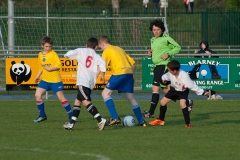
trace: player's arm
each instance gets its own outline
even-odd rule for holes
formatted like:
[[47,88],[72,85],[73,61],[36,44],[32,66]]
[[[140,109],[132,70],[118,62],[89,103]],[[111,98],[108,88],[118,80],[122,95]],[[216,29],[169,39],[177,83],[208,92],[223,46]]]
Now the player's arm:
[[195,82],[191,80],[191,79],[188,75],[184,77],[184,82],[185,80],[186,87],[193,91],[198,95],[208,96],[209,94],[210,93],[203,90],[203,89],[198,86],[197,86]]
[[65,55],[64,53],[64,56],[65,58],[76,59],[77,56],[81,53],[81,49],[79,48],[77,49],[68,51]]
[[39,70],[34,80],[35,83],[38,83],[39,81],[39,79],[42,73],[42,70]]
[[97,62],[98,68],[98,73],[97,74],[98,76],[101,71],[101,75],[100,82],[101,80],[104,85],[105,81],[105,77],[106,67],[106,63],[104,59],[99,56],[97,56],[98,58]]
[[55,71],[59,71],[62,66],[62,64],[57,54],[55,52],[55,55],[52,60],[54,62],[50,64],[46,64],[42,67],[44,68],[49,72]]
[[174,40],[170,37],[168,37],[167,42],[168,44],[172,46],[170,51],[167,52],[169,53],[166,53],[170,56],[173,56],[179,53],[181,49],[180,45]]
[[152,51],[150,47],[148,47],[147,50],[148,56],[151,57],[152,57]]
[[46,64],[42,67],[46,69],[44,70],[47,70],[49,72],[56,71],[60,70],[60,68],[55,66],[52,66],[48,64]]
[[126,55],[128,60],[130,65],[131,65],[132,69],[133,77],[134,75],[134,66],[135,62],[134,59],[127,54]]
[[162,75],[162,80],[163,84],[169,84],[170,80],[170,75],[169,74],[171,73],[168,72]]
[[38,54],[38,64],[39,70],[34,80],[35,84],[36,83],[38,82],[43,71],[43,69],[40,59],[41,59]]

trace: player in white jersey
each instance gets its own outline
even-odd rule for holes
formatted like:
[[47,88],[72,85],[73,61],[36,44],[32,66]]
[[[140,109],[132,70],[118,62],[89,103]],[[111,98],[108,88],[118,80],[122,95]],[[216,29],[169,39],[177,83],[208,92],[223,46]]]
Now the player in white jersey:
[[91,103],[91,97],[90,97],[92,89],[93,89],[96,82],[96,80],[101,70],[101,79],[104,83],[104,80],[105,82],[104,75],[106,71],[106,62],[95,51],[97,49],[98,45],[98,40],[95,38],[91,38],[87,40],[86,48],[76,48],[78,49],[68,51],[63,57],[77,60],[78,64],[77,75],[77,80],[76,84],[78,87],[78,91],[77,98],[75,99],[73,111],[73,115],[70,121],[66,123],[62,126],[67,130],[72,130],[77,119],[80,113],[80,107],[82,103],[86,108],[91,115],[96,119],[97,119],[98,123],[99,130],[103,130],[106,122],[106,119],[102,118],[96,107]]
[[168,83],[170,80],[170,90],[166,93],[165,97],[162,98],[160,102],[161,104],[160,109],[160,113],[159,118],[155,120],[159,123],[153,123],[152,125],[158,124],[159,125],[164,125],[165,123],[165,119],[164,121],[166,110],[162,107],[164,107],[172,100],[174,101],[179,100],[180,102],[180,107],[181,107],[185,122],[185,127],[187,128],[191,128],[192,126],[190,123],[190,118],[187,105],[186,106],[186,101],[188,98],[189,93],[189,89],[193,91],[198,95],[202,95],[207,96],[209,95],[209,92],[205,92],[203,89],[196,85],[197,84],[193,81],[192,81],[187,72],[180,70],[180,63],[176,60],[172,60],[167,64],[168,70],[168,72],[162,76],[162,79],[163,83]]

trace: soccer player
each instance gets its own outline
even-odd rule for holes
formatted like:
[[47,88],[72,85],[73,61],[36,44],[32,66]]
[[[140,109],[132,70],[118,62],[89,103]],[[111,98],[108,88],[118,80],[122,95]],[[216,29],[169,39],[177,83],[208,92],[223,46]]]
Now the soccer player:
[[[148,56],[152,57],[152,61],[155,66],[154,71],[153,70],[154,76],[152,86],[152,95],[150,108],[148,111],[144,111],[143,113],[143,117],[148,118],[153,118],[154,116],[154,112],[158,103],[159,99],[159,92],[160,88],[162,88],[164,93],[167,93],[170,87],[166,84],[161,83],[161,76],[165,73],[167,72],[167,66],[166,68],[167,63],[171,60],[172,56],[176,55],[181,49],[180,45],[170,37],[166,34],[164,34],[165,28],[164,23],[160,20],[155,20],[150,23],[150,27],[149,28],[152,32],[154,36],[154,37],[151,38],[151,47],[148,51]],[[189,106],[189,111],[191,112],[192,105],[193,102],[194,101],[190,100],[186,103],[190,103]]]
[[133,94],[134,84],[133,70],[135,61],[121,48],[120,47],[111,45],[108,37],[106,36],[101,36],[99,39],[99,47],[103,50],[102,57],[106,62],[106,65],[111,67],[112,73],[112,74],[102,93],[103,98],[107,108],[111,116],[111,117],[108,124],[110,126],[112,125],[121,123],[121,121],[116,110],[115,105],[111,97],[111,95],[114,90],[118,90],[119,93],[124,92],[126,93],[127,100],[129,101],[132,107],[134,113],[138,121],[140,126],[144,126],[145,127],[147,125],[141,113],[141,110],[139,105],[135,99]]
[[168,70],[168,72],[163,75],[162,78],[162,82],[166,85],[169,81],[170,83],[170,90],[166,93],[165,97],[162,98],[160,102],[161,104],[160,109],[160,113],[159,118],[154,121],[158,121],[158,123],[153,123],[149,122],[149,124],[154,125],[164,125],[165,123],[165,119],[164,121],[166,110],[166,105],[172,100],[174,101],[179,100],[180,102],[180,107],[181,107],[185,122],[185,127],[187,128],[191,128],[192,126],[190,123],[190,118],[187,105],[186,106],[186,101],[188,101],[189,89],[195,92],[196,92],[197,95],[201,95],[208,96],[209,92],[205,92],[202,88],[198,87],[195,82],[192,81],[187,72],[180,70],[180,63],[176,60],[172,60],[167,64]]
[[101,79],[104,83],[104,77],[106,70],[106,64],[104,60],[95,51],[98,47],[98,41],[96,38],[90,37],[92,38],[89,38],[86,44],[86,48],[76,48],[78,49],[68,51],[63,57],[77,60],[78,64],[77,75],[77,80],[76,84],[78,87],[78,93],[74,103],[73,115],[70,122],[64,123],[63,127],[68,130],[72,130],[77,119],[80,113],[80,108],[81,104],[86,107],[87,111],[98,121],[98,124],[99,130],[103,130],[106,122],[106,119],[102,118],[96,107],[91,103],[91,91],[94,87],[97,78],[101,70]]
[[72,116],[72,112],[71,107],[68,101],[65,97],[63,92],[64,86],[62,82],[61,76],[59,71],[62,66],[62,65],[59,58],[57,54],[54,50],[52,50],[53,41],[51,37],[47,36],[44,36],[41,41],[41,45],[43,49],[43,51],[39,52],[38,56],[38,60],[39,70],[37,74],[35,79],[35,83],[38,83],[40,76],[42,75],[41,80],[39,83],[35,93],[37,107],[38,107],[39,114],[40,114],[38,118],[33,121],[36,122],[41,122],[48,119],[47,118],[44,108],[44,103],[42,99],[42,96],[46,91],[51,90],[56,94],[59,100],[64,108],[68,114],[69,118],[70,117]]

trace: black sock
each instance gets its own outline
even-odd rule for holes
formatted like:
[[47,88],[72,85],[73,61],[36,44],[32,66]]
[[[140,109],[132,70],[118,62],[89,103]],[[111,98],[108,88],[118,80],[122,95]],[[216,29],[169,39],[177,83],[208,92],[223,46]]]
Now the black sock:
[[189,105],[189,101],[190,100],[186,99],[186,104],[187,108]]
[[71,118],[71,122],[69,123],[74,123],[74,125],[76,121],[79,116],[81,108],[81,106],[78,106],[74,105],[73,112],[73,116]]
[[186,124],[190,124],[190,115],[189,117],[188,107],[184,107],[186,108],[182,109],[182,111],[184,118]]
[[160,120],[164,120],[166,111],[167,111],[167,105],[163,106],[160,106],[160,111],[159,118]]
[[154,115],[154,112],[158,103],[159,99],[159,93],[152,93],[152,98],[149,112],[151,114],[149,115]]
[[86,106],[88,107],[86,107],[89,113],[93,115],[92,116],[96,119],[97,119],[98,122],[101,122],[101,116],[96,107],[91,103]]

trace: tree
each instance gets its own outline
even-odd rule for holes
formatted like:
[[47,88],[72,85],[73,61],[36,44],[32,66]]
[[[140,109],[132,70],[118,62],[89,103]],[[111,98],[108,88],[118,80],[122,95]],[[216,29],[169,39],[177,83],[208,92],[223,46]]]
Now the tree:
[[240,8],[240,0],[224,0],[226,3],[228,8]]

